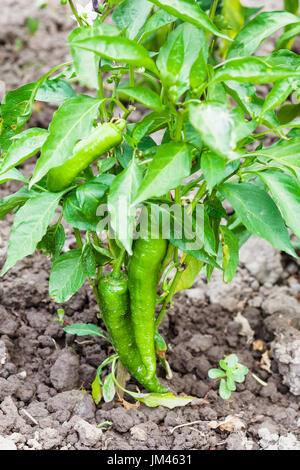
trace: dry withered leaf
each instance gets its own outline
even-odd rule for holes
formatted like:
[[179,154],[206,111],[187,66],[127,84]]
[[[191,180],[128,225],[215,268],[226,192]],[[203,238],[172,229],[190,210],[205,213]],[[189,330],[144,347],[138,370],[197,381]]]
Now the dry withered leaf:
[[264,344],[262,340],[259,339],[255,340],[252,344],[253,350],[256,351],[263,351],[264,349]]
[[265,351],[262,355],[260,362],[260,368],[266,371],[271,374],[272,374],[271,365],[271,358],[270,360],[271,351]]
[[240,324],[241,325],[241,329],[239,333],[239,335],[248,337],[247,338],[247,343],[251,343],[253,341],[254,335],[254,331],[252,330],[248,321],[239,311],[238,313],[234,319],[234,321]]
[[136,409],[140,408],[141,404],[139,401],[133,404],[128,402],[124,399],[120,400],[118,400],[122,405],[125,409],[127,411],[131,409]]
[[245,427],[245,425],[243,421],[237,416],[232,415],[228,415],[223,421],[212,421],[208,422],[208,426],[213,429],[217,429],[218,428],[222,431],[226,431],[231,432],[240,430]]

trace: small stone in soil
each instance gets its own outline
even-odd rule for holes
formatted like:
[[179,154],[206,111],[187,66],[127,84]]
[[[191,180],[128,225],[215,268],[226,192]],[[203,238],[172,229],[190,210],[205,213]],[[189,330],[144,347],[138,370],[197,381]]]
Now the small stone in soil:
[[70,390],[76,388],[79,384],[79,365],[80,367],[79,357],[70,350],[63,350],[53,365],[50,370],[50,378],[53,385],[58,391],[63,391]]

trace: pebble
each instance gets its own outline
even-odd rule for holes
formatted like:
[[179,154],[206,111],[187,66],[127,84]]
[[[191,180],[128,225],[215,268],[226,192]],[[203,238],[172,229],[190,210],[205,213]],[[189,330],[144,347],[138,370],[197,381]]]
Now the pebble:
[[3,438],[5,437],[0,436],[0,450],[17,450],[16,443],[15,445],[14,441],[8,438]]
[[79,368],[80,364],[79,357],[69,350],[62,351],[50,370],[50,379],[54,387],[59,391],[64,391],[74,389],[78,387],[79,383]]

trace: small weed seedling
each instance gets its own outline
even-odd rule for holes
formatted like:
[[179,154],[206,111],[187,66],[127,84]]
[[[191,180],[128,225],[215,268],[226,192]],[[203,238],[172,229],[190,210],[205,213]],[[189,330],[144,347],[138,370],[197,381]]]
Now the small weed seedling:
[[219,394],[222,399],[226,400],[230,398],[232,392],[236,390],[236,383],[243,383],[245,379],[249,369],[245,366],[238,363],[238,357],[234,354],[230,355],[226,356],[221,360],[219,362],[221,369],[214,368],[209,370],[208,373],[209,378],[214,379],[220,382],[219,387]]

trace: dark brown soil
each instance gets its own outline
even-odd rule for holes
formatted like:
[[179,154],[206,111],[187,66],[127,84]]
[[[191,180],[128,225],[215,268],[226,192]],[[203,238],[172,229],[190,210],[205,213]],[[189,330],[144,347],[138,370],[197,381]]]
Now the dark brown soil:
[[[187,407],[174,409],[138,407],[127,410],[118,402],[94,404],[90,393],[97,366],[108,356],[107,344],[101,339],[88,337],[78,338],[64,333],[61,325],[55,321],[57,306],[48,295],[49,262],[39,253],[22,261],[1,280],[0,291],[0,449],[166,449],[217,450],[300,449],[300,412],[299,408],[300,380],[300,264],[276,251],[265,242],[252,237],[242,249],[240,267],[232,284],[224,285],[218,272],[208,286],[204,277],[199,277],[193,289],[175,297],[173,306],[160,329],[168,344],[168,357],[174,376],[171,382],[164,380],[162,368],[158,369],[162,380],[177,394],[191,395],[200,398]],[[54,8],[38,11],[24,0],[15,2],[21,8],[12,14],[9,0],[4,0],[1,34],[0,78],[5,81],[7,90],[37,78],[51,66],[64,61],[68,53],[64,45],[71,23]],[[228,403],[220,399],[216,389],[211,389],[205,402],[203,398],[212,384],[206,373],[225,355],[233,352],[250,371],[244,384],[240,385]],[[96,322],[97,307],[89,286],[85,285],[64,307],[67,323]],[[4,261],[12,215],[0,221],[0,268]],[[25,20],[28,16],[41,18],[40,28],[34,37],[27,38]],[[47,126],[54,108],[46,106],[33,119],[34,125]],[[0,197],[17,188],[13,184],[0,186]],[[16,52],[13,47],[17,38],[24,40],[24,52]],[[113,423],[107,430],[102,432],[96,425],[106,421]],[[268,384],[262,387],[253,377],[252,372]],[[75,241],[68,233],[66,248]],[[31,60],[40,66],[25,67]],[[24,169],[29,173],[32,167],[29,163]]]

